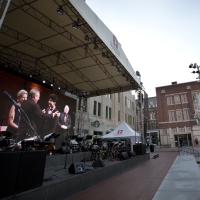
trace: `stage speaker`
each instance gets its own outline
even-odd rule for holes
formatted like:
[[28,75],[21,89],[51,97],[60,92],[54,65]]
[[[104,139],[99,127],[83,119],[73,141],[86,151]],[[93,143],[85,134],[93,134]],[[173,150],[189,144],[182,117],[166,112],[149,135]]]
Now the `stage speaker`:
[[37,150],[39,151],[32,151],[22,152],[22,157],[20,167],[19,174],[17,182],[16,193],[18,193],[31,189],[42,186],[44,173],[46,159],[47,151],[41,150],[42,151]]
[[15,191],[17,180],[20,164],[22,152],[0,152],[0,191],[0,199],[5,197],[10,196],[15,194]]
[[128,156],[129,158],[137,156],[135,155],[137,154],[133,151],[128,151]]
[[86,172],[85,164],[82,162],[77,162],[73,163],[69,166],[68,171],[69,173],[74,174],[78,174]]
[[97,160],[96,161],[92,163],[92,167],[95,168],[99,168],[104,167],[104,163],[99,159]]
[[128,155],[127,152],[123,152],[119,153],[119,158],[120,160],[124,160],[128,159]]
[[146,154],[146,145],[144,144],[136,144],[138,145],[133,145],[133,149],[137,156],[138,155],[142,155]]

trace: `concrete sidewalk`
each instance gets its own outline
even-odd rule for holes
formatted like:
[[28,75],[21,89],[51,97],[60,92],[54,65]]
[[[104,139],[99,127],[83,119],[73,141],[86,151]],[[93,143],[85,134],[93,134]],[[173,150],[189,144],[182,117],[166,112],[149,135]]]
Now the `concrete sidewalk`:
[[[112,199],[123,200],[131,200],[135,199],[140,200],[152,200],[153,196],[154,196],[165,177],[177,156],[178,156],[178,152],[168,152],[170,151],[162,152],[157,152],[155,149],[155,153],[150,153],[150,160],[144,162],[135,166],[131,169],[121,174],[115,176],[107,180],[102,182],[72,196],[67,198],[69,200],[83,200],[87,199],[104,200]],[[153,160],[153,156],[158,153],[159,157]]]
[[180,200],[195,200],[200,199],[200,170],[193,155],[186,155],[182,156],[178,156],[174,162],[170,169],[159,188],[154,197],[153,200]]

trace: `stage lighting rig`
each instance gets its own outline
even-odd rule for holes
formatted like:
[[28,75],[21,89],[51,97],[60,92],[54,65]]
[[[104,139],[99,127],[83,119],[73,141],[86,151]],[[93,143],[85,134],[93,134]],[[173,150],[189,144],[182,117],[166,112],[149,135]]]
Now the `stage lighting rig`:
[[76,20],[78,21],[73,22],[72,26],[73,28],[73,29],[77,30],[79,26],[79,19]]
[[59,15],[63,15],[63,10],[62,6],[59,6],[57,10],[57,12]]

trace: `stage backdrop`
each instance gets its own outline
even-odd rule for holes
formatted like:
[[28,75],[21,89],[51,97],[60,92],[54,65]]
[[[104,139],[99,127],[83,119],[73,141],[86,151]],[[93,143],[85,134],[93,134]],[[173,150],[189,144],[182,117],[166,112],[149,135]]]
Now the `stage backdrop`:
[[11,74],[4,71],[0,70],[0,129],[2,125],[3,126],[7,126],[7,120],[9,112],[9,111],[12,105],[12,102],[6,98],[3,94],[4,91],[7,91],[15,101],[16,99],[18,90],[24,89],[28,91],[28,92],[33,88],[37,88],[40,92],[40,99],[38,102],[39,106],[40,104],[41,109],[43,109],[47,108],[48,104],[48,96],[53,93],[57,95],[58,97],[58,101],[56,105],[58,110],[63,113],[64,107],[66,105],[68,105],[70,109],[69,113],[71,116],[72,125],[70,130],[70,134],[73,134],[73,128],[75,125],[75,116],[72,112],[76,113],[76,100],[72,98],[65,96],[65,95],[42,86],[24,79],[16,76],[16,75]]

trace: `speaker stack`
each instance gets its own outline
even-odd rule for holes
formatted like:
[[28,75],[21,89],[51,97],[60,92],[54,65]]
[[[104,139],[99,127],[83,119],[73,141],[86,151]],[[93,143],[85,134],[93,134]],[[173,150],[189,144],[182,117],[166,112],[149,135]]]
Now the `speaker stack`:
[[42,186],[46,157],[47,152],[45,151],[23,151],[19,152],[1,152],[0,155],[0,198],[3,198],[9,196],[31,189],[41,186]]

